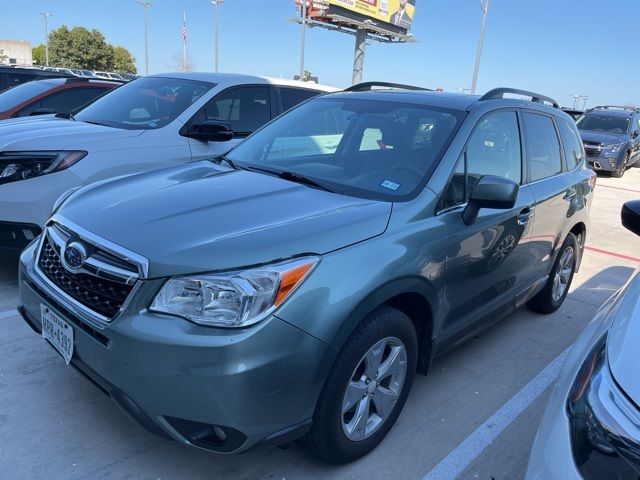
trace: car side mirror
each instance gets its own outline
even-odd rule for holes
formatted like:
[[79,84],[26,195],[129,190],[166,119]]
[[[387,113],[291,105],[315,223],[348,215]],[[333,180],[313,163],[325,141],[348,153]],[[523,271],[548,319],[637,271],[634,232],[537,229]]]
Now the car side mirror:
[[510,209],[514,207],[518,196],[519,186],[516,182],[503,177],[487,175],[480,178],[477,183],[471,194],[467,205],[462,213],[462,219],[466,225],[472,225],[477,219],[478,213],[481,208],[506,209]]
[[636,138],[640,135],[640,130],[634,130],[636,131],[632,132],[631,137],[635,139]]
[[42,107],[33,111],[28,115],[31,116],[40,115],[51,114],[55,114],[56,112],[54,109]]
[[199,140],[206,141],[216,141],[221,142],[231,140],[235,136],[230,124],[230,123],[218,120],[205,120],[198,123],[193,123],[187,127],[183,134],[185,136]]
[[621,221],[623,226],[635,234],[640,236],[640,200],[633,200],[627,202],[623,204],[621,211]]

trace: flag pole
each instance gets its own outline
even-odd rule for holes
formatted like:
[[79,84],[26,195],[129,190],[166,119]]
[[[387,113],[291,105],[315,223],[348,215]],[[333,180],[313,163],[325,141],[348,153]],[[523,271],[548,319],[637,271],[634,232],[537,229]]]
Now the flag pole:
[[183,11],[183,28],[182,32],[183,40],[183,71],[186,71],[187,59],[187,46],[186,41],[187,37],[186,32],[186,11]]

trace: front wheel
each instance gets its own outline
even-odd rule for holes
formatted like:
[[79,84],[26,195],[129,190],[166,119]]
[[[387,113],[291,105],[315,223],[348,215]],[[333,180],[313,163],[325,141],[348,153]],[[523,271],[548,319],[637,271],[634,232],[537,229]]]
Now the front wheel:
[[611,172],[612,176],[615,178],[621,178],[624,174],[626,170],[629,160],[629,153],[627,152],[622,162],[621,167]]
[[344,463],[352,461],[370,452],[381,442],[395,422],[403,407],[411,387],[416,368],[417,350],[417,338],[415,329],[410,319],[400,311],[391,307],[383,306],[372,313],[355,329],[340,352],[326,381],[315,411],[311,430],[303,440],[306,447],[323,460],[334,463]]
[[574,234],[569,233],[560,250],[546,284],[542,290],[535,296],[526,303],[531,310],[542,313],[551,313],[558,309],[562,304],[568,293],[575,271],[577,263],[578,247],[578,242]]

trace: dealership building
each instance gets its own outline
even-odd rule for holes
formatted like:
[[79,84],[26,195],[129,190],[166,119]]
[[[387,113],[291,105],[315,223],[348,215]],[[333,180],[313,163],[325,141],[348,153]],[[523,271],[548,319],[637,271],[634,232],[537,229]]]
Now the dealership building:
[[13,40],[8,40],[0,39],[0,64],[20,65],[33,66],[32,51],[32,46],[30,42]]

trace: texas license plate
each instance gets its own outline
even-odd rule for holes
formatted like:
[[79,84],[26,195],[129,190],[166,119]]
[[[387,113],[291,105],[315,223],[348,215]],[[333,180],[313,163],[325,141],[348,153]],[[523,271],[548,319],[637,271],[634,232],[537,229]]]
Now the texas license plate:
[[73,353],[74,344],[73,343],[74,335],[73,328],[65,321],[46,306],[41,304],[41,314],[42,336],[45,340],[48,340],[53,347],[62,355],[67,365],[70,363]]

